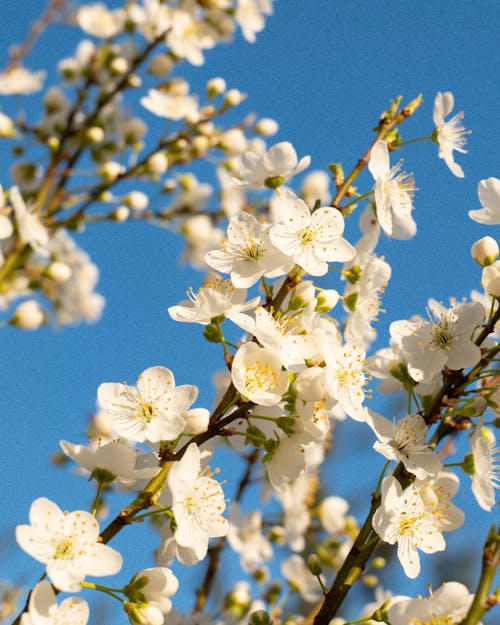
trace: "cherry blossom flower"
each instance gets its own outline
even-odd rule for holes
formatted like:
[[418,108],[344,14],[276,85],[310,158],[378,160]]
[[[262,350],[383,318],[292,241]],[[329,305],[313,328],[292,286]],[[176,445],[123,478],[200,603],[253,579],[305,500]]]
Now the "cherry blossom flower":
[[185,3],[184,5],[187,10],[179,9],[173,10],[171,16],[171,26],[167,33],[167,42],[174,54],[179,57],[187,59],[192,65],[201,66],[204,62],[204,58],[202,50],[212,48],[216,42],[216,32],[204,21],[197,19],[195,12],[195,3]]
[[30,594],[28,605],[28,610],[22,614],[20,624],[25,625],[86,625],[89,618],[89,607],[86,601],[76,596],[70,597],[62,601],[58,607],[55,593],[50,583],[44,580],[40,582],[35,586]]
[[17,227],[20,239],[25,243],[30,245],[34,251],[43,256],[48,256],[48,249],[49,235],[47,230],[40,220],[38,216],[32,209],[28,209],[17,186],[13,186],[9,192],[9,198],[13,208]]
[[388,619],[391,625],[407,625],[411,623],[417,625],[459,625],[466,616],[474,597],[463,584],[456,582],[446,582],[441,585],[439,589],[431,593],[429,597],[413,599],[405,597],[400,597],[390,605],[388,612]]
[[445,366],[452,370],[456,370],[473,366],[479,361],[481,356],[480,349],[472,340],[472,336],[475,329],[483,323],[485,312],[483,306],[477,302],[458,304],[454,304],[448,309],[434,300],[429,300],[429,308],[434,318],[430,317],[428,322],[419,317],[409,321],[397,321],[392,323],[390,327],[391,336],[399,342],[408,364],[408,370],[413,379],[418,382],[429,382]]
[[366,418],[366,410],[363,406],[365,395],[363,388],[366,382],[365,373],[365,349],[361,342],[349,341],[343,345],[331,339],[328,343],[328,349],[325,349],[325,358],[326,366],[324,370],[327,391],[332,398],[338,401],[341,408],[352,418],[363,422]]
[[98,2],[87,6],[80,7],[76,14],[76,20],[81,29],[90,34],[97,37],[104,38],[113,37],[121,32],[125,24],[126,12],[122,9],[111,11],[102,3]]
[[255,217],[247,213],[240,213],[231,217],[227,231],[227,240],[223,242],[222,250],[214,250],[207,253],[205,258],[208,265],[223,273],[229,273],[234,286],[238,288],[249,288],[263,276],[270,277],[276,277],[287,274],[293,265],[293,261],[277,250],[271,243],[269,236],[269,229],[261,226]]
[[355,248],[341,236],[344,230],[344,220],[340,211],[331,207],[320,207],[312,213],[304,201],[297,197],[290,191],[283,191],[278,200],[283,223],[275,224],[270,231],[270,237],[273,245],[311,275],[318,276],[326,274],[328,270],[328,262],[344,262],[353,259],[356,253]]
[[274,145],[266,152],[262,154],[248,150],[241,155],[238,170],[238,175],[240,179],[240,185],[252,188],[262,188],[266,187],[277,188],[292,177],[307,168],[310,163],[310,156],[303,157],[298,161],[297,154],[291,143],[287,142],[282,142]]
[[262,348],[253,342],[248,342],[239,348],[234,358],[231,371],[233,384],[239,392],[253,402],[265,406],[277,405],[288,388],[288,375],[286,371],[282,371],[282,363],[276,350]]
[[387,235],[398,239],[408,239],[414,236],[416,232],[416,225],[411,215],[413,209],[412,200],[415,189],[413,177],[401,171],[402,161],[391,168],[390,164],[388,147],[386,141],[378,140],[372,148],[368,166],[369,170],[376,182],[374,192],[377,218],[382,228]]
[[55,586],[63,592],[78,592],[81,588],[80,584],[87,575],[100,576],[113,575],[122,568],[122,556],[112,548],[99,542],[99,526],[94,517],[86,511],[77,511],[64,514],[56,504],[44,497],[35,500],[31,506],[29,516],[31,525],[19,525],[16,529],[16,540],[20,547],[35,559],[46,565],[46,572]]
[[172,509],[177,527],[174,533],[175,542],[181,547],[192,550],[197,561],[203,560],[207,552],[209,538],[224,536],[228,533],[228,521],[221,516],[225,509],[225,502],[223,490],[219,483],[207,474],[206,470],[201,468],[199,448],[195,443],[191,443],[180,461],[174,463],[167,476],[167,484],[172,496]]
[[193,322],[205,325],[209,323],[211,319],[222,314],[229,318],[238,319],[241,313],[255,308],[261,300],[258,296],[246,302],[247,289],[236,289],[231,281],[223,279],[215,273],[209,273],[196,294],[191,289],[187,292],[189,299],[181,302],[177,305],[168,308],[169,315],[176,321],[183,322]]
[[161,625],[164,620],[164,615],[168,614],[172,608],[171,598],[176,592],[180,583],[170,569],[163,567],[155,567],[142,570],[137,573],[125,587],[124,591],[129,600],[124,606],[132,624],[141,623],[145,625]]
[[500,179],[491,177],[480,181],[478,185],[478,194],[482,207],[481,209],[468,211],[468,216],[473,220],[479,223],[489,225],[496,225],[500,224]]
[[347,501],[341,497],[335,496],[328,496],[321,501],[318,510],[320,520],[323,527],[326,531],[332,534],[336,534],[340,532],[345,528],[346,522],[346,514],[349,508],[349,505]]
[[197,112],[198,106],[196,98],[191,96],[180,94],[171,94],[155,89],[150,89],[147,96],[141,97],[140,102],[144,108],[159,117],[170,119],[175,121],[183,119],[187,116]]
[[118,435],[132,441],[156,443],[162,440],[174,440],[183,432],[185,425],[184,414],[197,397],[198,389],[192,385],[175,386],[174,376],[170,370],[164,367],[157,366],[146,369],[139,377],[136,387],[118,383],[104,383],[99,386],[98,393],[98,404],[103,411],[110,414],[113,420],[113,429]]
[[265,23],[264,15],[268,15],[272,14],[272,0],[238,0],[234,16],[236,22],[240,25],[243,36],[249,43],[254,43],[256,39],[255,34],[263,30]]
[[294,367],[300,366],[304,367],[304,360],[313,356],[318,348],[315,338],[310,335],[304,333],[299,316],[292,317],[284,315],[277,319],[267,310],[260,306],[255,309],[255,319],[245,315],[239,315],[233,319],[235,323],[257,338],[260,344],[265,347],[278,352],[283,365],[290,370],[294,370]]
[[0,95],[7,95],[20,94],[27,95],[41,90],[46,75],[45,71],[32,72],[21,66],[16,66],[0,74]]
[[237,502],[234,502],[231,508],[229,528],[227,536],[228,543],[234,551],[240,554],[240,559],[241,565],[244,571],[251,573],[264,562],[271,559],[273,555],[273,550],[271,545],[267,539],[262,535],[262,512],[255,510],[247,514],[243,515]]
[[407,470],[415,475],[419,479],[424,479],[430,475],[435,475],[441,470],[442,464],[437,454],[426,443],[428,428],[422,416],[415,414],[406,415],[396,423],[390,421],[379,414],[369,411],[367,422],[373,430],[379,439],[372,447],[386,458],[398,462],[402,462]]
[[149,465],[138,468],[135,467],[140,456],[127,444],[120,441],[113,441],[107,444],[99,445],[93,449],[82,445],[76,445],[62,439],[60,445],[65,454],[75,462],[91,473],[97,470],[108,472],[107,481],[111,482],[115,479],[125,485],[133,485],[137,480],[146,479],[151,479],[159,470],[157,458],[151,455]]
[[464,148],[466,141],[465,135],[468,133],[462,125],[463,111],[457,114],[446,122],[445,117],[450,114],[454,106],[454,98],[452,92],[437,93],[434,104],[433,119],[435,126],[433,137],[434,137],[439,146],[439,151],[438,156],[443,159],[450,170],[457,177],[464,178],[464,173],[461,166],[454,162],[453,151],[455,150],[462,153],[468,153]]
[[420,563],[417,548],[426,553],[432,553],[444,550],[446,545],[441,532],[455,529],[463,523],[463,515],[449,500],[458,487],[458,481],[453,474],[442,473],[436,481],[416,482],[403,490],[396,478],[392,476],[385,477],[382,484],[382,501],[373,518],[373,528],[382,539],[390,544],[398,543],[398,557],[406,575],[411,578],[417,577],[420,571]]
[[496,441],[493,433],[489,430],[486,432],[483,427],[484,419],[482,415],[477,425],[471,438],[471,450],[473,459],[474,471],[471,475],[472,481],[472,491],[480,507],[489,512],[495,504],[495,488],[500,488],[500,466],[494,456],[500,452],[500,449],[496,447]]

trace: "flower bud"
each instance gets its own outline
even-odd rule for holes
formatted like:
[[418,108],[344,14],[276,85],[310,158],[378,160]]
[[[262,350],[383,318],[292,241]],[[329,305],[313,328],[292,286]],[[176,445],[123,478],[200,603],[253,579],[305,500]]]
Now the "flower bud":
[[491,236],[486,236],[475,242],[471,248],[471,254],[474,260],[482,267],[488,266],[494,263],[494,261],[499,257],[499,248],[497,243]]
[[10,322],[12,324],[22,329],[33,330],[37,329],[45,322],[45,315],[42,308],[36,300],[27,300],[18,305],[14,315]]
[[148,205],[149,200],[146,194],[142,192],[138,191],[131,191],[124,199],[123,197],[123,202],[132,209],[138,211],[142,211],[146,209]]
[[301,308],[314,301],[315,297],[315,288],[313,282],[309,280],[306,280],[299,283],[292,291],[290,299],[290,307],[294,310]]
[[304,401],[319,401],[325,398],[326,394],[326,388],[323,369],[320,367],[312,367],[305,369],[297,375],[294,385],[298,398]]
[[106,181],[110,182],[114,180],[121,174],[126,170],[123,165],[115,161],[108,161],[98,170],[98,174],[103,177]]
[[307,565],[310,571],[313,575],[318,576],[322,573],[322,567],[321,562],[319,558],[316,554],[312,553],[314,554],[310,554],[307,560]]
[[118,75],[122,75],[127,72],[129,68],[129,64],[126,58],[122,57],[116,57],[111,61],[110,65],[110,69],[113,74]]
[[94,144],[102,142],[104,138],[104,130],[98,126],[94,126],[87,129],[85,133],[85,136],[89,143]]
[[318,294],[317,299],[317,303],[315,309],[315,311],[322,313],[328,312],[335,307],[339,299],[339,295],[337,291],[333,289],[324,289]]
[[11,138],[17,136],[15,128],[14,123],[11,118],[4,114],[0,112],[0,137]]
[[377,569],[381,569],[385,567],[387,562],[385,558],[380,556],[373,559],[372,564],[372,568]]
[[279,125],[274,119],[268,118],[261,118],[256,124],[254,128],[255,132],[263,136],[271,136],[277,133],[279,129]]
[[70,267],[66,263],[58,261],[53,261],[47,268],[45,274],[50,278],[57,283],[63,283],[67,281],[71,276],[72,272]]
[[161,611],[156,607],[147,603],[142,603],[124,602],[124,608],[132,625],[163,625],[164,617]]
[[489,294],[494,297],[500,297],[500,261],[496,261],[490,265],[483,268],[481,283],[482,285]]
[[158,78],[163,77],[167,75],[172,71],[173,65],[173,61],[167,54],[161,54],[154,57],[151,61],[148,70],[148,72]]
[[195,436],[207,431],[209,423],[210,414],[208,410],[203,408],[194,408],[183,414],[184,422],[185,420],[184,434],[190,436]]
[[150,157],[147,161],[147,168],[150,173],[158,175],[164,173],[168,168],[168,160],[166,155],[161,152],[157,152]]
[[206,86],[208,98],[212,98],[218,96],[226,91],[226,83],[224,79],[220,77],[216,77],[208,81]]
[[220,141],[220,147],[226,152],[232,155],[240,154],[246,149],[247,143],[245,136],[242,130],[238,128],[234,128],[222,134]]
[[246,96],[237,89],[230,89],[225,95],[225,102],[226,106],[236,106],[240,104],[244,100]]
[[130,210],[128,207],[121,205],[116,208],[111,214],[111,219],[119,223],[123,223],[124,222],[129,218],[130,214]]
[[259,610],[252,613],[249,618],[249,625],[272,625],[273,621],[268,613],[264,610]]

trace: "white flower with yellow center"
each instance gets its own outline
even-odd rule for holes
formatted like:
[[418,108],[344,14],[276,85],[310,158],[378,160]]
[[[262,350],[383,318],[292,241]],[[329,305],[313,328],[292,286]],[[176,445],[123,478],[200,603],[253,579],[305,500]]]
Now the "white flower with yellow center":
[[404,597],[399,598],[389,607],[388,618],[391,625],[459,625],[466,616],[474,597],[463,584],[456,582],[446,582],[436,591],[431,593],[429,597],[413,599]]
[[404,490],[394,476],[387,476],[382,483],[382,501],[373,518],[373,529],[384,541],[392,545],[398,543],[397,554],[406,575],[411,578],[417,577],[420,571],[420,562],[417,549],[427,553],[445,550],[446,545],[442,532],[458,528],[464,521],[463,513],[449,502],[458,487],[458,479],[452,474],[443,472],[435,480],[417,481]]
[[64,514],[56,504],[45,498],[39,498],[31,505],[29,518],[31,525],[19,525],[16,529],[16,540],[20,547],[35,559],[46,565],[46,571],[54,586],[64,592],[78,592],[86,575],[100,576],[113,575],[122,568],[122,556],[112,548],[99,542],[99,526],[94,517],[86,511],[77,511]]
[[167,308],[172,319],[181,322],[193,322],[205,325],[209,323],[212,318],[222,314],[229,318],[234,315],[239,318],[239,314],[256,307],[260,301],[260,297],[253,298],[245,303],[247,289],[237,289],[230,280],[224,279],[214,273],[209,273],[197,293],[190,289],[187,293],[189,299],[181,302],[177,305]]
[[198,561],[202,560],[207,552],[209,538],[224,536],[228,533],[228,521],[221,516],[225,509],[225,499],[221,485],[208,474],[207,470],[201,468],[199,448],[195,443],[191,443],[180,461],[174,463],[167,477],[167,484],[172,496],[172,509],[175,519],[176,527],[174,535],[175,541],[180,547],[190,549]]
[[185,419],[189,407],[197,397],[198,389],[192,385],[175,386],[174,376],[170,370],[164,367],[157,366],[146,369],[139,377],[136,387],[118,383],[103,383],[98,388],[98,404],[102,411],[111,417],[113,430],[119,436],[131,441],[156,443],[162,440],[174,440],[184,431]]
[[374,449],[390,460],[403,463],[406,469],[420,479],[424,479],[429,475],[435,475],[440,471],[442,464],[438,456],[433,449],[426,444],[428,428],[422,416],[415,414],[410,414],[404,417],[396,423],[392,422],[380,415],[370,411],[367,421],[379,440],[373,444]]
[[272,278],[284,275],[293,267],[293,261],[282,254],[272,245],[269,239],[269,228],[261,225],[254,216],[243,212],[231,217],[227,231],[227,239],[223,242],[222,249],[208,252],[205,258],[207,265],[223,273],[229,273],[233,284],[238,288],[249,288],[263,276]]
[[401,347],[401,352],[408,364],[408,370],[414,381],[428,383],[445,366],[453,370],[457,370],[473,366],[480,360],[481,354],[480,349],[472,340],[474,330],[483,323],[485,312],[484,308],[480,303],[476,302],[453,305],[448,309],[434,300],[429,300],[429,322],[418,316],[409,321],[397,321],[392,323],[390,327],[391,336],[396,340]]
[[312,213],[306,203],[290,191],[282,191],[277,202],[279,206],[279,213],[282,217],[282,223],[275,224],[270,231],[270,238],[273,245],[311,275],[320,276],[328,273],[328,262],[345,262],[353,259],[356,254],[356,249],[341,236],[344,230],[344,219],[340,211],[331,207],[320,207]]
[[365,372],[366,365],[365,356],[365,350],[361,342],[350,341],[343,345],[333,339],[328,342],[328,348],[324,350],[326,366],[324,372],[327,391],[332,398],[338,401],[341,408],[352,418],[363,422],[366,418],[366,411],[362,404],[365,398],[364,386],[366,381]]
[[437,93],[434,104],[433,119],[435,126],[433,137],[439,146],[439,158],[443,159],[450,170],[457,177],[464,178],[464,173],[460,165],[454,162],[453,151],[455,150],[462,153],[468,153],[464,148],[466,141],[465,135],[470,133],[462,126],[463,112],[460,112],[447,121],[445,121],[445,117],[450,114],[454,106],[454,98],[451,92]]
[[408,239],[414,236],[416,232],[416,225],[411,215],[413,208],[412,201],[415,189],[413,177],[401,171],[402,161],[391,168],[390,164],[388,147],[385,141],[379,140],[373,146],[368,166],[370,172],[375,180],[374,197],[375,201],[377,218],[382,228],[387,235],[398,239]]
[[260,348],[255,342],[249,342],[240,347],[234,358],[231,372],[233,384],[240,393],[254,403],[266,406],[277,405],[288,388],[289,381],[287,372],[282,370],[282,362],[275,350]]
[[299,162],[296,152],[291,143],[287,142],[281,142],[271,146],[267,152],[261,153],[249,150],[242,153],[238,167],[239,185],[251,188],[262,188],[267,187],[276,189],[293,176],[299,173],[308,167],[310,163],[310,156],[303,156]]
[[58,607],[55,593],[50,583],[44,580],[38,583],[33,589],[30,595],[27,612],[24,612],[21,617],[21,625],[86,625],[89,618],[89,607],[86,601],[76,596],[65,599]]

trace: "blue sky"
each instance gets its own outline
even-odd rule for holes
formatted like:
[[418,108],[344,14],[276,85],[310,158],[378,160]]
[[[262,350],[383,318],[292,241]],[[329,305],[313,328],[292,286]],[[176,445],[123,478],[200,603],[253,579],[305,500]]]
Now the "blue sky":
[[[499,234],[468,220],[467,210],[479,207],[476,188],[480,179],[499,175],[500,126],[498,122],[499,83],[498,78],[500,12],[496,1],[383,2],[326,0],[276,0],[275,12],[253,46],[238,36],[233,44],[220,46],[206,54],[206,64],[200,68],[181,66],[194,91],[201,88],[207,78],[219,75],[249,95],[242,110],[277,119],[281,128],[276,140],[291,140],[300,155],[311,154],[313,168],[324,168],[331,162],[342,162],[347,172],[370,144],[372,128],[392,97],[402,94],[408,100],[422,92],[425,101],[417,115],[402,127],[404,140],[426,135],[432,131],[432,106],[436,91],[453,91],[457,110],[465,111],[464,125],[471,130],[467,155],[457,156],[466,174],[465,180],[456,179],[437,156],[437,146],[426,141],[404,150],[405,170],[414,172],[418,190],[415,200],[416,238],[410,242],[385,240],[381,249],[394,270],[384,303],[387,310],[379,325],[380,344],[386,344],[389,322],[423,312],[428,298],[464,297],[479,283],[480,271],[469,256],[470,245],[481,236]],[[77,490],[84,487],[82,479],[50,467],[47,460],[62,438],[83,443],[87,415],[94,409],[96,388],[102,381],[135,381],[137,374],[150,365],[162,364],[172,369],[179,383],[192,383],[200,386],[200,405],[210,406],[213,391],[209,379],[214,368],[223,368],[218,348],[202,342],[200,327],[174,323],[166,313],[167,307],[181,300],[188,285],[197,286],[201,278],[187,267],[179,268],[177,260],[182,245],[170,232],[138,223],[90,227],[77,239],[101,270],[99,290],[108,300],[102,321],[94,325],[24,333],[11,329],[2,330],[2,389],[4,424],[1,442],[4,514],[0,524],[9,545],[13,526],[26,521],[31,500],[45,495],[69,510],[87,503],[90,491],[82,499]],[[19,1],[3,0],[0,7],[0,51],[24,36],[26,29],[45,4],[40,0],[26,0],[19,12]],[[71,53],[79,32],[56,26],[48,31],[26,63],[32,70],[54,65],[56,59]],[[5,549],[10,578],[32,582],[42,570],[12,546]],[[372,470],[365,460],[366,434],[355,426],[338,435],[352,443],[355,472]],[[465,532],[472,533],[476,523],[489,521],[468,497],[464,502],[474,510]],[[8,187],[8,152],[0,153],[1,183]],[[345,473],[339,472],[336,481],[340,494],[350,492]],[[368,172],[359,179],[359,190],[366,191],[373,185]],[[132,552],[139,566],[146,565],[146,556],[136,546]],[[426,578],[413,587],[424,593]],[[127,542],[120,536],[119,547]]]

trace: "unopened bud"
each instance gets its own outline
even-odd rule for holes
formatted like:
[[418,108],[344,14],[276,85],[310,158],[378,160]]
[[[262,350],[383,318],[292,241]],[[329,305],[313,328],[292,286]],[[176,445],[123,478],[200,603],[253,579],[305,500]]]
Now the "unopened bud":
[[321,562],[319,558],[316,554],[310,554],[307,560],[307,565],[311,573],[315,576],[319,576],[322,572],[322,567]]
[[237,89],[231,89],[226,92],[224,101],[227,106],[236,106],[240,104],[244,100],[246,96]]
[[328,312],[335,307],[339,299],[339,295],[337,291],[333,289],[323,289],[317,296],[317,303],[315,309],[315,311],[322,313]]
[[18,305],[14,315],[10,322],[10,324],[14,325],[22,329],[33,330],[37,329],[45,322],[45,315],[42,308],[36,300],[28,300]]
[[10,138],[11,137],[15,137],[17,134],[15,128],[14,123],[11,118],[4,114],[0,112],[0,137]]
[[385,567],[386,565],[386,559],[380,556],[373,559],[372,564],[372,568],[375,569],[381,569]]
[[257,610],[259,611],[253,612],[250,616],[249,621],[249,625],[272,625],[273,621],[270,616],[266,611],[262,610]]
[[378,580],[377,576],[373,575],[364,575],[361,579],[363,584],[369,588],[373,588],[374,587],[378,584]]
[[473,244],[471,248],[471,254],[474,260],[482,267],[492,265],[499,255],[499,247],[495,239],[489,236],[485,236]]
[[122,57],[116,57],[111,61],[110,65],[110,69],[113,74],[118,75],[122,75],[126,73],[129,69],[129,64],[126,58]]
[[226,83],[224,79],[220,77],[216,77],[208,81],[206,86],[208,98],[212,98],[218,96],[226,91]]
[[98,126],[94,126],[87,129],[85,135],[86,139],[91,143],[99,143],[103,141],[104,137],[104,130]]
[[500,261],[496,261],[490,265],[483,268],[481,283],[482,285],[489,294],[494,297],[500,297]]
[[290,307],[294,310],[304,307],[315,300],[315,288],[313,282],[309,280],[304,280],[297,285],[292,291],[290,299]]
[[255,132],[263,136],[270,136],[274,135],[278,132],[279,128],[278,123],[274,119],[268,118],[261,118],[256,124],[254,128]]
[[168,160],[166,155],[161,152],[157,152],[150,157],[147,161],[147,168],[150,173],[158,175],[164,173],[168,168]]
[[98,170],[98,174],[104,178],[105,180],[110,182],[113,181],[121,174],[126,170],[123,165],[115,161],[108,161]]
[[67,281],[71,276],[72,272],[70,267],[66,263],[58,261],[53,261],[47,268],[45,274],[50,278],[57,283],[63,283]]
[[172,71],[173,65],[173,61],[168,55],[164,54],[160,54],[153,58],[150,63],[148,70],[148,72],[156,77],[163,77],[167,75]]
[[130,214],[130,209],[127,207],[122,205],[118,207],[111,213],[111,219],[115,221],[120,223],[124,222],[129,218]]
[[124,199],[123,197],[123,202],[132,209],[138,211],[142,211],[146,209],[148,205],[149,200],[146,194],[142,192],[138,191],[131,191]]
[[190,436],[194,436],[206,432],[208,429],[210,414],[208,410],[203,408],[195,408],[186,412],[183,416],[185,424],[183,434]]

